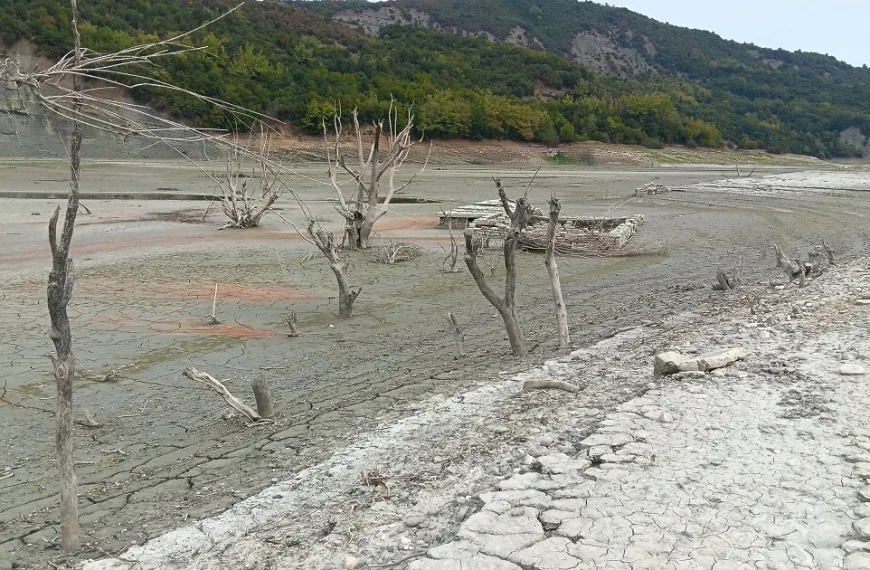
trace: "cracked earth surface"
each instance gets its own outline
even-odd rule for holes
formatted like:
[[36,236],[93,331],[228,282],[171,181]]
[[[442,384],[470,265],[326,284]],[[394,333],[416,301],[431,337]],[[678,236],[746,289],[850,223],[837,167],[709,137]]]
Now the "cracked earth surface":
[[[691,569],[722,570],[870,568],[870,430],[865,411],[870,400],[866,375],[846,375],[842,371],[870,363],[870,305],[856,305],[854,300],[870,296],[870,265],[864,259],[831,271],[805,289],[772,290],[760,287],[725,296],[705,308],[630,331],[479,389],[422,406],[422,411],[287,481],[235,506],[231,512],[176,531],[114,559],[88,563],[84,570],[343,568],[348,556],[358,557],[371,568],[385,562],[413,570],[588,570]],[[683,373],[653,382],[651,355],[665,347],[695,354],[723,346],[743,346],[749,353],[743,361],[711,373]],[[587,395],[518,392],[523,380],[552,377],[572,382],[596,376],[635,386],[639,394],[603,413],[608,398],[590,400]],[[373,491],[353,475],[377,466],[390,491]],[[433,448],[424,454],[412,440],[428,440]],[[585,389],[606,387],[589,379]]]
[[[770,253],[759,241],[773,236],[801,249],[838,223],[834,246],[845,255],[862,250],[868,201],[863,195],[789,196],[769,207],[767,199],[729,195],[719,188],[713,201],[701,191],[642,200],[629,206],[649,216],[641,239],[661,240],[673,254],[626,259],[566,260],[561,266],[577,346],[587,346],[646,320],[647,327],[617,336],[596,348],[614,357],[564,369],[570,379],[586,385],[577,402],[559,394],[516,394],[516,382],[497,373],[534,365],[555,352],[545,273],[537,256],[521,256],[521,323],[535,348],[528,362],[515,364],[507,356],[499,323],[466,275],[433,272],[443,255],[433,242],[420,263],[386,268],[354,258],[354,271],[367,290],[357,318],[341,324],[328,306],[331,287],[321,263],[295,267],[305,249],[274,228],[239,235],[161,221],[142,222],[126,217],[84,226],[76,238],[90,245],[118,236],[182,233],[179,244],[121,258],[90,260],[91,248],[76,254],[82,268],[72,309],[81,374],[76,395],[77,412],[87,407],[104,425],[99,429],[75,428],[82,521],[89,556],[120,552],[185,524],[228,510],[232,532],[219,525],[175,557],[179,565],[199,551],[205,564],[222,560],[213,546],[228,554],[254,552],[243,564],[296,568],[335,567],[333,557],[358,552],[373,561],[391,561],[446,541],[461,531],[459,524],[482,507],[479,495],[515,469],[524,470],[525,450],[541,456],[552,447],[574,458],[580,442],[605,414],[649,383],[649,350],[674,348],[679,331],[661,325],[661,317],[696,307],[713,323],[728,306],[720,306],[708,283],[731,247],[746,247],[747,274],[756,280],[772,275]],[[0,338],[12,400],[29,408],[0,406],[4,452],[0,484],[0,568],[39,562],[57,554],[56,493],[50,415],[32,408],[51,408],[45,325],[41,304],[44,276],[14,277],[3,281]],[[263,371],[269,376],[281,416],[276,426],[249,430],[236,418],[227,420],[216,396],[185,381],[179,373],[191,364],[226,379],[233,393],[246,394],[250,380]],[[541,194],[559,187],[566,208],[603,213],[614,204],[600,200],[599,190],[563,190],[569,177],[540,174]],[[457,363],[443,319],[445,308],[462,307],[470,357]],[[215,281],[227,286],[217,306],[221,327],[202,327]],[[243,500],[290,476],[291,484],[260,501],[252,520]],[[282,522],[266,537],[257,528],[275,501],[285,504]],[[292,309],[300,315],[304,337],[287,340],[280,319]],[[492,185],[488,173],[461,181],[488,198]],[[397,518],[413,524],[382,530],[383,540],[372,540],[369,531]],[[383,473],[385,485],[359,485],[361,470]],[[426,229],[396,236],[427,239],[435,235]],[[535,434],[556,439],[549,447],[534,443]],[[797,394],[793,399],[812,403],[822,396]],[[289,279],[276,260],[276,251],[290,268]],[[623,195],[638,183],[621,178]],[[374,333],[375,344],[358,342]],[[712,338],[703,346],[719,348]]]

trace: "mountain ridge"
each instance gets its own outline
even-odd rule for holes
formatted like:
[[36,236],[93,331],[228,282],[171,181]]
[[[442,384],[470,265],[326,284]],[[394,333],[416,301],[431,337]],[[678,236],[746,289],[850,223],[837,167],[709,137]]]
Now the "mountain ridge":
[[[714,32],[664,23],[625,8],[604,5],[589,1],[569,0],[468,0],[461,2],[450,0],[393,0],[373,3],[362,0],[329,0],[303,1],[284,1],[353,25],[359,22],[366,33],[376,36],[380,28],[393,24],[422,26],[444,31],[484,35],[491,39],[545,50],[574,58],[579,63],[585,62],[575,54],[574,44],[578,37],[588,33],[608,40],[612,47],[631,49],[643,57],[650,69],[677,71],[695,56],[690,52],[700,49],[708,60],[718,59],[723,62],[730,58],[751,66],[767,66],[777,70],[781,66],[825,68],[830,72],[857,72],[870,79],[870,70],[853,66],[832,56],[809,52],[770,48],[723,38]],[[673,41],[667,41],[665,35],[675,35],[687,50],[675,50]],[[594,65],[602,67],[599,59]]]
[[[278,118],[292,127],[316,134],[337,109],[359,109],[363,122],[382,118],[393,99],[404,113],[413,109],[421,133],[438,138],[507,139],[555,144],[588,140],[656,146],[668,143],[717,147],[727,142],[732,147],[804,154],[825,158],[861,155],[870,135],[870,73],[824,56],[740,47],[709,32],[683,31],[624,10],[569,0],[548,0],[549,14],[532,0],[398,0],[386,6],[326,1],[316,2],[253,2],[187,39],[202,50],[168,60],[153,72],[162,80]],[[98,52],[111,51],[198,27],[235,6],[234,0],[80,0],[81,28],[84,45]],[[9,7],[0,12],[0,31],[6,44],[22,39],[32,40],[49,57],[58,57],[72,47],[67,0],[7,0]],[[233,120],[180,93],[140,92],[139,100],[196,126],[233,127]],[[339,11],[399,11],[406,24],[375,14],[369,34],[332,19]],[[508,39],[533,49],[491,41]],[[582,66],[570,57],[593,62]]]

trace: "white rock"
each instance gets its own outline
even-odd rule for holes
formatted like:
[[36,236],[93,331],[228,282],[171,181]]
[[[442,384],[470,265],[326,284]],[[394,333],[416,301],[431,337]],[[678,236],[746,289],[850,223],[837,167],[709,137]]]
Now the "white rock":
[[842,544],[842,547],[845,552],[850,553],[860,551],[865,552],[870,551],[870,542],[866,542],[857,540],[849,540]]
[[862,501],[866,502],[870,502],[870,485],[861,488],[858,492],[858,496]]
[[838,369],[838,373],[842,375],[851,376],[855,376],[867,374],[864,368],[858,364],[853,362],[847,362]]
[[863,540],[867,540],[870,539],[870,517],[866,517],[852,523],[852,527],[858,537]]
[[609,446],[620,446],[634,441],[634,438],[629,434],[621,432],[594,433],[579,443],[584,447]]

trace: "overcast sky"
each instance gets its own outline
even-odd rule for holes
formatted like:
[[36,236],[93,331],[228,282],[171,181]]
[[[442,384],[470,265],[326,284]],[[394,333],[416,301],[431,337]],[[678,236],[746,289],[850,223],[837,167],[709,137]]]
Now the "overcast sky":
[[627,8],[658,20],[681,26],[712,31],[727,39],[755,44],[764,47],[825,53],[856,66],[870,63],[870,2],[853,0],[609,0],[598,2]]

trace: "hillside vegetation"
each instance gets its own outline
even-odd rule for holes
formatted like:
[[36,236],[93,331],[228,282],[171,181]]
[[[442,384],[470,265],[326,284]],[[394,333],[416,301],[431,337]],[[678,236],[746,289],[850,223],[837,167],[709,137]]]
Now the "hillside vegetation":
[[[821,55],[780,53],[778,69],[759,61],[769,56],[706,33],[670,27],[624,10],[565,0],[547,0],[545,11],[529,0],[399,0],[396,9],[427,11],[429,21],[454,30],[485,31],[500,39],[520,25],[542,50],[415,27],[384,25],[375,38],[328,17],[351,8],[363,12],[376,7],[348,2],[252,3],[189,39],[206,49],[166,62],[155,74],[181,86],[266,113],[309,132],[316,132],[338,105],[346,112],[356,106],[365,121],[383,116],[393,96],[404,109],[412,105],[422,131],[436,137],[503,138],[550,143],[581,140],[644,144],[653,148],[667,142],[717,147],[727,140],[745,147],[826,157],[858,155],[862,150],[839,142],[839,132],[852,125],[870,134],[870,74]],[[235,6],[233,0],[79,0],[84,45],[105,52],[193,28]],[[0,33],[8,45],[20,39],[32,40],[49,56],[59,56],[71,47],[67,0],[6,0],[0,19]],[[643,47],[647,72],[620,77],[594,72],[568,57],[579,29],[595,30],[629,46]],[[141,99],[158,109],[203,126],[230,126],[228,118],[183,94],[140,93]]]

